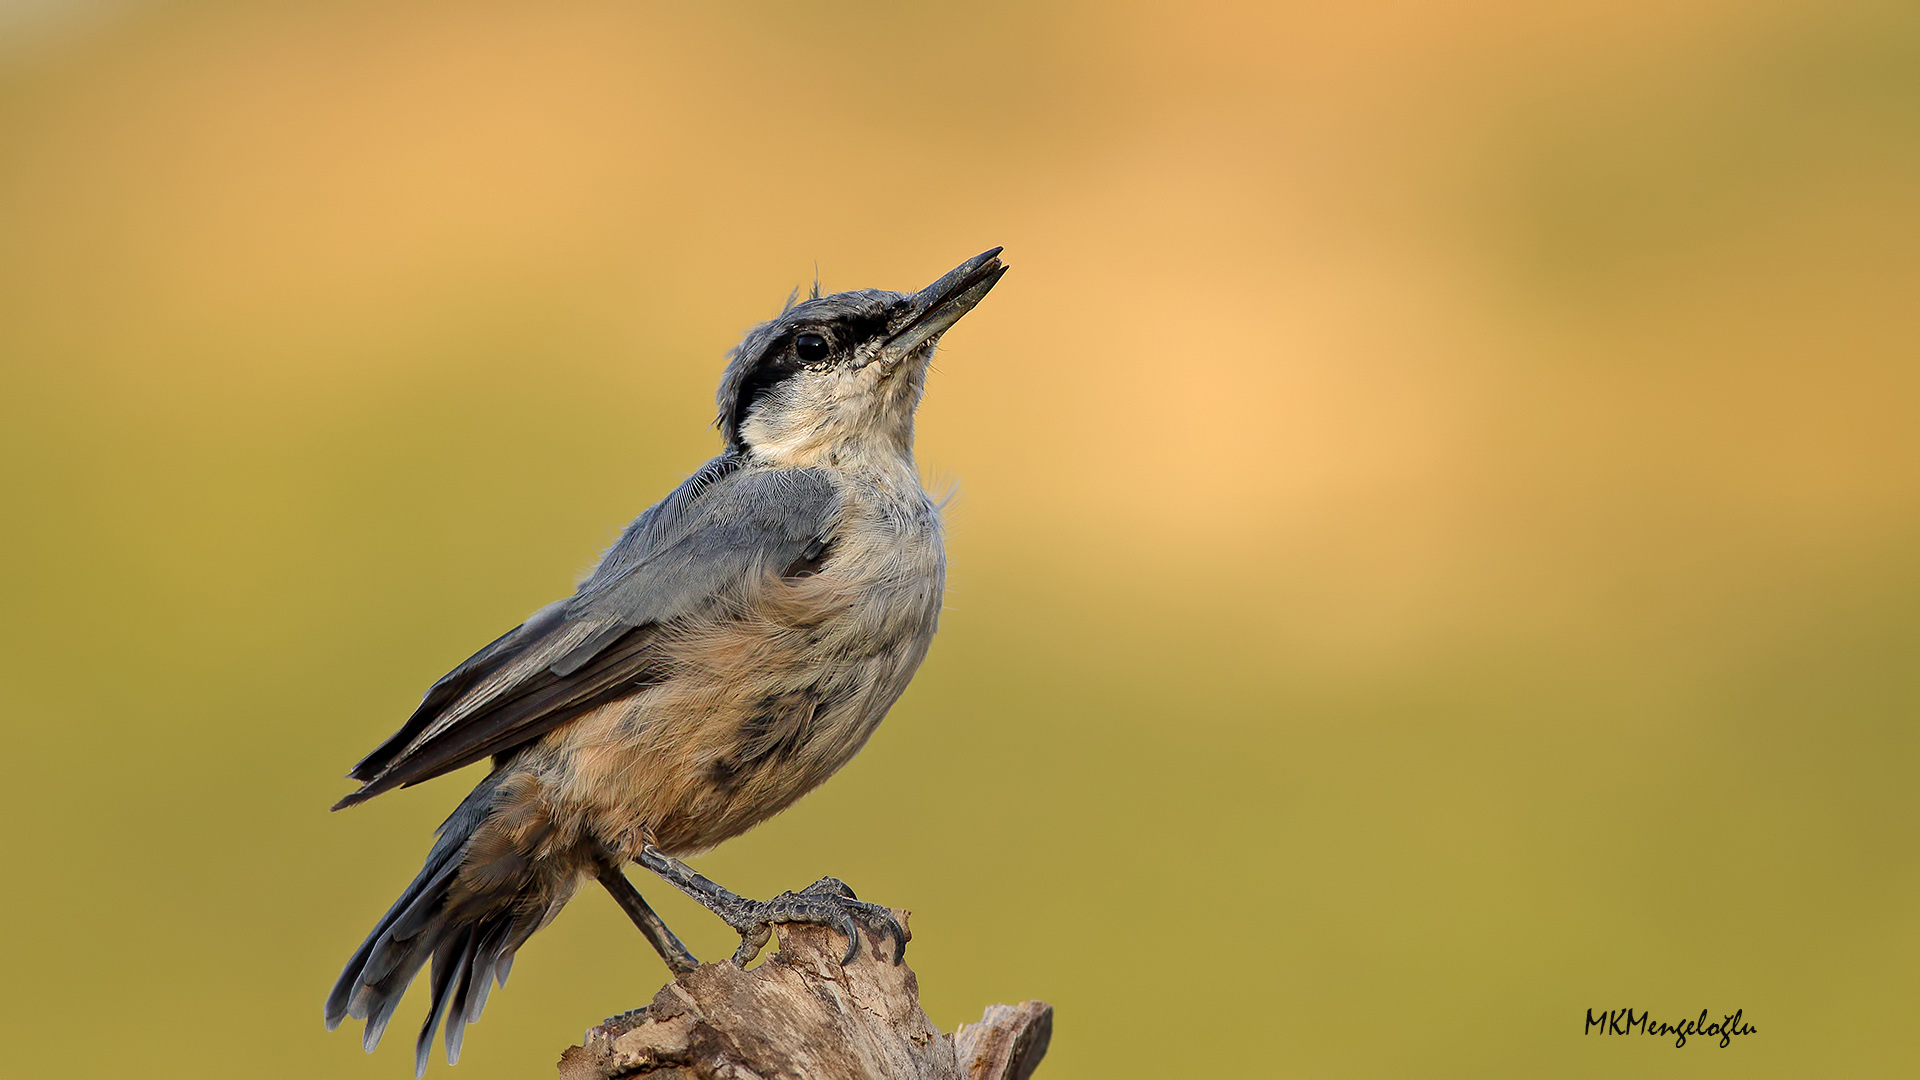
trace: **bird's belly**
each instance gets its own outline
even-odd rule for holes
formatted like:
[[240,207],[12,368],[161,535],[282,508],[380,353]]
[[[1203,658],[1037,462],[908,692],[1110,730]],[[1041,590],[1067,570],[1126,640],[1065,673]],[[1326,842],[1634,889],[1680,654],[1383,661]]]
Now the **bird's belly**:
[[767,819],[824,781],[857,754],[927,653],[938,612],[942,579],[936,553],[925,573],[893,574],[886,581],[853,582],[830,574],[769,582],[766,594],[731,608],[731,614],[675,629],[664,647],[667,677],[633,697],[603,706],[549,736],[556,766],[550,790],[581,817],[580,825],[615,852],[631,855],[646,841],[673,855],[702,851]]

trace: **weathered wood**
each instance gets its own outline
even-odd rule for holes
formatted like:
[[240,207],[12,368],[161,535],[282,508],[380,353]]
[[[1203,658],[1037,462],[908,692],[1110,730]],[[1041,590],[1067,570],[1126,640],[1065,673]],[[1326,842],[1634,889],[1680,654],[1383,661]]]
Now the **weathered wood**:
[[[917,1002],[917,977],[907,965],[890,963],[892,943],[864,934],[859,957],[843,967],[844,939],[821,926],[779,926],[780,950],[752,969],[743,970],[726,961],[700,966],[662,987],[649,1006],[614,1018],[588,1031],[582,1045],[568,1048],[559,1062],[559,1080],[620,1080],[631,1077],[678,1080],[1026,1080],[1045,1053],[1051,1032],[1052,1007],[1038,1001],[988,1007],[980,1023],[965,1025],[952,1038],[939,1032]],[[896,911],[904,927],[907,913]]]
[[979,1023],[962,1025],[953,1037],[960,1074],[970,1080],[1028,1080],[1048,1049],[1051,1037],[1052,1007],[1043,1002],[1030,1000],[1018,1006],[990,1005]]

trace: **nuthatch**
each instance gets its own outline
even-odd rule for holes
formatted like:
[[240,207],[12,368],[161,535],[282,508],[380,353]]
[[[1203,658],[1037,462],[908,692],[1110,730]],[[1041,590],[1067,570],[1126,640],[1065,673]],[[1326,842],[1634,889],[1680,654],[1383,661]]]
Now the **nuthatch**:
[[912,454],[914,415],[939,337],[988,293],[1006,271],[994,248],[912,295],[864,290],[806,299],[749,333],[732,354],[717,394],[725,450],[625,529],[575,594],[537,612],[434,683],[408,721],[348,774],[363,784],[335,809],[490,758],[494,767],[442,825],[423,868],[347,963],[324,1008],[329,1029],[348,1017],[366,1019],[364,1046],[374,1049],[409,983],[431,957],[431,1003],[417,1043],[416,1071],[423,1076],[431,1041],[444,1014],[448,1062],[457,1061],[464,1027],[478,1018],[492,982],[504,983],[516,950],[558,913],[585,877],[598,878],[676,973],[697,964],[620,869],[632,859],[704,904],[742,936],[735,963],[750,961],[780,922],[837,927],[856,956],[861,924],[904,953],[905,933],[885,907],[860,901],[835,878],[759,903],[725,891],[678,861],[750,829],[823,782],[859,751],[925,658],[942,604],[944,557],[939,513],[920,483]]

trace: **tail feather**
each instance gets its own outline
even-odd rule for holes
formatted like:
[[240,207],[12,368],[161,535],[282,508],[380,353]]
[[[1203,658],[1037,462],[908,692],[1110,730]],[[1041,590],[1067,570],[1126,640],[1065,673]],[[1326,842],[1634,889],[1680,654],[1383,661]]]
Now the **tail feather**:
[[368,1053],[372,1053],[376,1048],[400,1003],[401,994],[393,994],[378,1000],[376,1006],[367,1017],[363,1037],[363,1049]]
[[429,877],[423,869],[424,882],[417,881],[417,893],[410,904],[386,925],[361,966],[358,977],[362,986],[371,989],[384,986],[398,976],[402,985],[408,982],[431,953],[431,941],[424,950],[417,943],[422,935],[435,928],[441,920],[446,898],[446,887],[459,869],[459,861],[454,857]]
[[475,892],[475,878],[459,876],[474,833],[489,816],[502,774],[498,771],[479,786],[444,823],[423,868],[356,951],[326,1000],[325,1017],[330,1030],[349,1017],[366,1019],[363,1043],[369,1052],[377,1046],[410,983],[431,960],[430,1003],[416,1046],[416,1073],[424,1075],[430,1045],[444,1018],[448,1062],[457,1061],[466,1026],[477,1021],[493,984],[504,985],[515,951],[557,912],[572,888],[538,873],[487,874],[478,879],[489,883]]
[[368,1011],[361,980],[376,949],[389,941],[388,930],[409,908],[424,896],[439,889],[458,866],[453,851],[443,851],[437,843],[421,872],[390,908],[352,957],[329,995],[325,1007],[325,1019],[329,1030],[336,1029],[347,1017],[366,1018]]
[[498,965],[516,922],[526,917],[510,915],[492,920],[475,938],[471,960],[455,994],[449,1009],[447,1038],[450,1063],[456,1061],[466,1026],[478,1020],[498,973]]
[[469,1022],[465,1012],[465,1002],[474,973],[474,967],[470,962],[454,990],[446,1021],[445,1048],[448,1065],[457,1065],[461,1052],[465,1029]]
[[488,930],[476,948],[478,959],[468,975],[472,985],[464,996],[463,1022],[471,1024],[477,1020],[496,980],[504,981],[504,974],[500,966],[508,935],[514,924],[508,920],[501,920]]
[[476,980],[482,988],[488,985],[490,975],[487,966],[490,959],[482,949],[484,943],[476,935],[472,949],[452,993],[448,1009],[445,1044],[448,1063],[457,1065],[466,1026],[478,1018],[478,1010],[471,1010],[469,1001]]
[[[469,926],[459,928],[443,938],[434,956],[429,1006],[416,1045],[416,1077],[424,1077],[431,1045],[449,1003],[449,990],[462,980],[469,969],[474,930]],[[450,1027],[448,1051],[450,1064],[453,1057],[453,1039]]]

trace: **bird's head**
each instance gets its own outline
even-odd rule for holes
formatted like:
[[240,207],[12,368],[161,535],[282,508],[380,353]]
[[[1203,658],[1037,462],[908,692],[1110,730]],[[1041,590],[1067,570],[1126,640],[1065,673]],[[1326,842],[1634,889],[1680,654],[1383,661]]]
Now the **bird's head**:
[[730,448],[781,465],[831,464],[869,455],[910,456],[914,413],[922,393],[927,368],[941,335],[980,301],[1006,271],[995,248],[965,262],[920,292],[906,294],[877,290],[851,291],[791,304],[778,317],[752,330],[733,352],[718,392],[719,426]]

